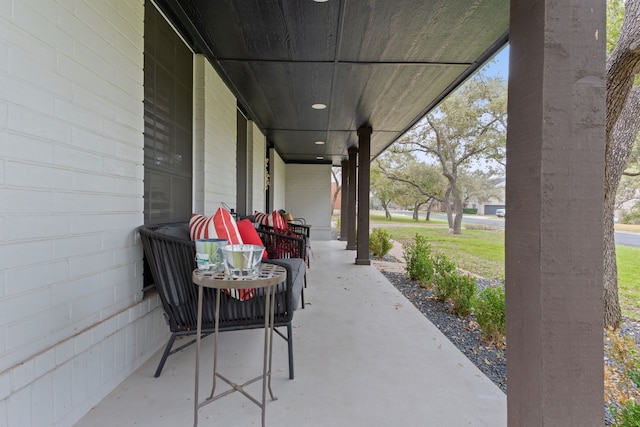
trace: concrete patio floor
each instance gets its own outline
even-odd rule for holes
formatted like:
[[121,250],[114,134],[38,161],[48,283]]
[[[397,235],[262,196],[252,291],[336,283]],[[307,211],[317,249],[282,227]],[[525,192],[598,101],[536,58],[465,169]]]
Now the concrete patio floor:
[[[289,380],[285,341],[274,336],[272,387],[278,400],[267,402],[266,424],[270,426],[446,426],[506,426],[506,395],[486,377],[374,267],[354,265],[355,252],[344,250],[345,241],[313,241],[313,253],[305,297],[308,306],[294,315],[294,348],[295,380]],[[153,376],[161,351],[131,375],[81,420],[75,427],[130,426],[176,427],[193,425],[193,401],[195,345],[169,357],[161,376],[156,380]],[[239,384],[262,372],[262,330],[221,333],[219,341],[219,364],[221,372]],[[233,393],[201,409],[199,413],[199,426],[260,426],[260,409],[239,393]],[[213,338],[203,339],[201,371],[202,398],[210,385]],[[258,382],[248,389],[258,397],[262,386]]]

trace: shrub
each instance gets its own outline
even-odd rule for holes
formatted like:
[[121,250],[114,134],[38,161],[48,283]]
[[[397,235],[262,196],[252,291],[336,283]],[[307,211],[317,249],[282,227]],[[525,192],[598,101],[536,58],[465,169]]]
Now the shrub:
[[484,341],[488,344],[493,344],[499,346],[503,344],[505,336],[505,293],[503,287],[486,287],[478,294],[473,303],[476,319],[482,331]]
[[634,337],[620,334],[618,330],[610,328],[606,332],[605,347],[606,354],[612,363],[605,364],[605,399],[608,404],[608,408],[613,416],[617,426],[640,426],[640,406],[637,402],[640,398],[638,387],[640,383],[640,359]]
[[455,266],[453,262],[443,254],[438,254],[432,258],[432,262],[434,271],[433,292],[436,299],[443,302],[450,298],[453,294],[455,289],[456,279],[449,277],[454,274]]
[[456,273],[445,272],[443,273],[436,273],[433,282],[433,293],[436,299],[443,302],[449,299],[453,295],[455,288],[455,280],[450,277]]
[[455,264],[447,257],[443,254],[437,254],[432,261],[434,270],[436,274],[444,275],[453,272],[455,269]]
[[477,285],[474,277],[467,275],[460,275],[456,273],[450,273],[449,278],[452,283],[453,291],[451,296],[454,306],[455,312],[460,316],[468,316],[472,310],[474,297],[477,291]]
[[388,253],[392,247],[391,237],[389,232],[383,229],[375,228],[370,235],[369,244],[370,251],[376,256],[380,257],[384,257]]
[[477,214],[478,210],[477,208],[463,208],[463,213],[466,214]]
[[407,243],[403,244],[403,254],[406,264],[405,268],[408,276],[410,279],[420,281],[423,285],[427,286],[433,277],[433,264],[431,258],[431,250],[430,246],[427,242],[426,237],[416,234],[414,243]]
[[615,425],[619,427],[635,427],[640,426],[640,405],[633,400],[628,401],[619,408],[612,407],[611,411],[616,423]]

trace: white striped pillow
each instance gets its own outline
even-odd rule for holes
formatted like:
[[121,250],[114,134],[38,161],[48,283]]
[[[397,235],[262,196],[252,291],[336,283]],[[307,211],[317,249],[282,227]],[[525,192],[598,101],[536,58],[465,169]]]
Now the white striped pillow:
[[275,210],[268,214],[256,211],[254,213],[254,220],[256,223],[273,227],[277,232],[282,232],[288,230],[288,226],[286,222],[278,211]]
[[223,239],[227,240],[228,244],[243,244],[242,239],[238,230],[235,220],[227,210],[221,207],[216,211],[215,215],[211,217],[207,217],[203,215],[192,213],[189,225],[190,236],[193,241],[198,239],[215,238]]

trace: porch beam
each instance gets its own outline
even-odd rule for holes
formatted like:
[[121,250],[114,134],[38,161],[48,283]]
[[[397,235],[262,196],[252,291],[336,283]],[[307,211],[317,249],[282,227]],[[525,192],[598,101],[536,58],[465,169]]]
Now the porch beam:
[[357,255],[355,263],[359,265],[370,265],[369,248],[369,228],[370,174],[370,144],[372,128],[368,127],[360,127],[357,132],[359,141],[358,150],[358,186],[357,243]]
[[348,170],[349,174],[348,181],[348,200],[347,219],[346,223],[347,229],[346,233],[347,235],[347,241],[346,250],[357,250],[356,239],[356,205],[357,195],[356,186],[357,180],[356,176],[357,166],[357,155],[358,151],[357,147],[349,147],[348,152]]
[[605,108],[605,2],[601,0],[512,0],[510,10],[510,57],[507,147],[506,228],[506,308],[508,355],[508,426],[602,426],[604,417],[603,391],[603,231]]
[[341,163],[341,190],[340,226],[340,240],[345,241],[347,240],[347,218],[349,214],[348,211],[348,194],[349,166],[349,161],[344,159]]

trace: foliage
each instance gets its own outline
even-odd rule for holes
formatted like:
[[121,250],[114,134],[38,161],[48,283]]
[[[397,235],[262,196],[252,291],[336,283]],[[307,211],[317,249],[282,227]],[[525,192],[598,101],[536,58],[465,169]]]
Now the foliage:
[[390,233],[386,230],[378,228],[374,228],[370,234],[369,245],[370,250],[374,255],[379,257],[383,257],[389,252],[393,245],[391,241]]
[[[501,78],[488,78],[480,74],[476,74],[457,90],[446,98],[438,107],[428,114],[410,131],[401,138],[397,144],[397,151],[421,152],[439,165],[441,174],[447,179],[447,188],[444,195],[444,204],[447,210],[449,225],[454,234],[460,234],[464,193],[458,180],[460,175],[472,162],[481,163],[485,162],[494,163],[500,158],[504,159],[506,134],[506,82]],[[452,203],[455,210],[455,218],[451,211]]]
[[637,201],[632,208],[622,213],[622,222],[626,224],[640,224],[640,201]]
[[409,278],[413,280],[418,280],[423,286],[427,286],[433,277],[434,271],[431,256],[431,248],[424,236],[417,234],[416,233],[414,243],[409,242],[403,243],[403,254],[406,264],[406,271]]
[[496,279],[504,276],[505,251],[504,246],[504,229],[486,231],[467,228],[464,235],[456,235],[449,233],[446,225],[437,226],[422,224],[414,227],[395,227],[391,224],[386,225],[386,229],[391,233],[393,240],[403,243],[412,240],[417,232],[427,238],[433,251],[448,256],[459,268],[489,279]]
[[[615,202],[615,209],[625,211],[625,207],[627,207],[631,204],[637,204],[640,200],[640,176],[622,176],[617,190]],[[629,164],[627,170],[631,172],[634,168],[640,170],[640,165],[633,165]]]
[[502,346],[505,338],[505,327],[506,323],[505,312],[505,292],[503,287],[490,287],[485,288],[478,294],[473,303],[476,319],[482,331],[483,338],[487,344],[492,344],[498,346]]
[[[448,233],[446,225],[421,224],[411,227],[403,226],[395,227],[390,223],[384,226],[390,232],[392,239],[401,243],[413,240],[416,233],[423,235],[428,241],[433,252],[445,254],[459,267],[480,276],[491,279],[499,279],[504,277],[504,229],[481,230],[470,229],[463,235],[455,235]],[[621,304],[625,315],[635,320],[640,320],[640,270],[637,263],[640,258],[640,247],[617,245],[616,253],[617,259],[619,288]],[[636,226],[626,226],[635,228],[630,231],[640,231]],[[405,217],[408,224],[412,222],[409,217]]]
[[606,52],[608,56],[611,53],[617,45],[624,17],[624,0],[607,0],[607,16],[606,37],[607,35]]
[[454,273],[455,265],[445,254],[438,254],[434,257],[432,257],[432,262],[434,271],[433,292],[437,300],[444,302],[452,296],[454,292],[455,280],[450,277]]
[[452,281],[453,292],[451,297],[454,307],[454,311],[461,317],[467,316],[471,313],[473,306],[473,302],[478,288],[474,277],[467,275],[461,275],[457,273],[453,273],[449,275],[449,280]]
[[640,405],[634,401],[629,401],[619,409],[617,408],[612,408],[612,413],[616,421],[616,426],[623,427],[636,427],[640,426]]
[[617,426],[640,426],[640,408],[638,404],[640,379],[640,358],[634,336],[622,334],[610,327],[606,330],[605,343],[605,350],[609,363],[605,364],[605,399],[614,418]]
[[[399,152],[392,148],[377,159],[372,165],[372,171],[375,170],[376,179],[371,181],[374,195],[380,193],[386,188],[392,188],[393,192],[388,192],[395,203],[401,206],[410,206],[419,207],[433,200],[443,201],[446,188],[446,183],[437,168],[418,161],[413,154],[406,152]],[[380,173],[387,181],[378,177]]]
[[381,165],[385,162],[386,155],[380,156],[382,157],[371,164],[370,188],[373,198],[379,200],[385,210],[385,214],[388,219],[392,219],[389,210],[389,205],[392,203],[398,203],[397,199],[402,195],[405,190],[404,186],[388,178],[385,174]]
[[433,294],[437,300],[443,302],[447,300],[453,296],[455,289],[456,279],[451,277],[456,273],[443,272],[445,273],[436,273],[433,280]]
[[463,192],[464,202],[467,206],[471,203],[486,203],[492,199],[504,200],[505,194],[504,179],[504,172],[501,170],[495,170],[489,167],[485,167],[481,171],[480,169],[470,170],[462,170],[459,177],[459,181]]

